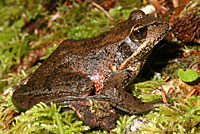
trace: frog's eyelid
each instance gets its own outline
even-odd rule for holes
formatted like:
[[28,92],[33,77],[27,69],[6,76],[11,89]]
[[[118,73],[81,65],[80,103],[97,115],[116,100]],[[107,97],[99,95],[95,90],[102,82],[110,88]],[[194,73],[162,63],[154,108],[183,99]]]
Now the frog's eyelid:
[[131,32],[133,32],[139,30],[140,28],[144,28],[145,26],[141,24],[139,24],[135,25],[133,28],[132,26]]

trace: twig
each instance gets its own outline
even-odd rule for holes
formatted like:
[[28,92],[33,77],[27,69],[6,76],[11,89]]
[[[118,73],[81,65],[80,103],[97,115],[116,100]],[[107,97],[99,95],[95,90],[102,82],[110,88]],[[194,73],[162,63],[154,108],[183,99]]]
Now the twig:
[[195,61],[197,62],[194,62],[191,64],[190,65],[187,69],[191,69],[191,67],[197,63],[199,63],[199,61]]
[[113,21],[112,15],[111,17],[110,14],[102,7],[96,3],[94,2],[92,2],[92,6],[93,5],[99,9],[99,10],[103,11],[110,20],[111,21]]
[[160,82],[158,81],[157,81],[159,85],[161,88],[161,95],[164,103],[167,104],[166,94]]

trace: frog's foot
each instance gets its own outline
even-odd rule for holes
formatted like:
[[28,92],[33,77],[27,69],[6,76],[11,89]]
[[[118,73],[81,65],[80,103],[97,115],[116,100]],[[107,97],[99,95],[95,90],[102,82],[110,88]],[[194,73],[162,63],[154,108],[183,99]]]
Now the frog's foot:
[[117,117],[115,109],[112,108],[108,102],[97,100],[78,100],[80,101],[75,101],[71,104],[72,108],[76,113],[77,115],[84,123],[92,128],[102,129],[106,130],[110,130],[116,127],[116,121]]

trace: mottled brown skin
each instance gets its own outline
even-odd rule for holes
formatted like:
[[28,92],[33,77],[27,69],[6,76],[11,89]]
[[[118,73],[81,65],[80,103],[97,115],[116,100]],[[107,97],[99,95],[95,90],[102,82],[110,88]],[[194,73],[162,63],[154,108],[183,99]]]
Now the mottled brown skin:
[[168,24],[163,21],[163,20],[145,15],[142,11],[139,10],[131,12],[129,19],[119,24],[109,31],[99,36],[94,38],[75,40],[71,40],[69,39],[62,42],[49,58],[45,60],[41,66],[32,74],[29,77],[25,83],[20,85],[17,90],[13,93],[12,102],[17,108],[28,109],[41,101],[46,103],[53,102],[59,105],[63,105],[70,104],[76,97],[89,96],[96,94],[106,97],[106,101],[110,103],[114,107],[125,112],[132,114],[138,114],[152,109],[154,105],[154,102],[144,103],[139,99],[126,91],[124,89],[137,75],[141,70],[148,56],[151,52],[153,48],[165,35],[168,29]]

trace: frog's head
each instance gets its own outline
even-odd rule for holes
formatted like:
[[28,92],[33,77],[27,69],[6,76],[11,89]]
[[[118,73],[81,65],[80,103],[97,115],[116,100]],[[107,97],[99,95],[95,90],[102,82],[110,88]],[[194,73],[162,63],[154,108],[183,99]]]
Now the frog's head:
[[126,27],[128,30],[125,35],[123,40],[119,43],[117,47],[118,47],[115,57],[115,65],[117,65],[119,69],[125,69],[127,68],[133,71],[139,72],[144,62],[142,61],[145,61],[155,45],[161,40],[163,39],[165,35],[169,28],[167,23],[161,19],[153,17],[146,15],[141,10],[137,10],[130,13],[129,19],[124,23],[126,23]]

